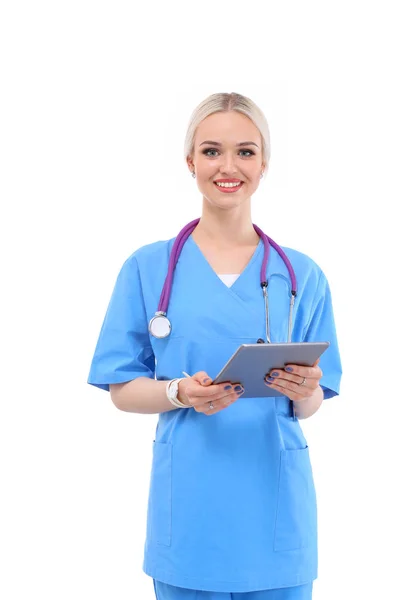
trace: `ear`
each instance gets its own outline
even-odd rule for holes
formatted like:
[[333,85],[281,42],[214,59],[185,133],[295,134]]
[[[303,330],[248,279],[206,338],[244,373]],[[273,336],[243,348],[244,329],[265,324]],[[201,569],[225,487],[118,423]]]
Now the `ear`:
[[194,170],[194,166],[192,158],[189,155],[186,159],[187,164],[190,171],[192,171]]

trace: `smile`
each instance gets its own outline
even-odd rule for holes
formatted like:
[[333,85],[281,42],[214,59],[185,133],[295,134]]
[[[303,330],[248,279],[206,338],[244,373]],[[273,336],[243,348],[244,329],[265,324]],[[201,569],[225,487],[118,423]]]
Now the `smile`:
[[221,192],[226,193],[231,193],[235,192],[242,187],[242,186],[244,182],[240,182],[226,183],[225,182],[221,183],[213,182],[214,184]]

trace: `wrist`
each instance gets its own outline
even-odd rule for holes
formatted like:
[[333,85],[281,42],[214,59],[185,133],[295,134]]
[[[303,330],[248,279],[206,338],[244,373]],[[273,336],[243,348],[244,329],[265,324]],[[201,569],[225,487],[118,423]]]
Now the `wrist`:
[[190,407],[191,406],[189,402],[187,397],[182,388],[182,381],[185,381],[185,379],[181,379],[178,383],[178,386],[177,399],[186,406]]
[[300,419],[304,419],[309,417],[313,415],[320,407],[323,401],[324,396],[322,386],[318,386],[310,396],[301,400],[297,401],[293,401],[296,416]]
[[183,403],[180,399],[178,395],[179,389],[179,385],[182,380],[181,378],[176,378],[167,382],[166,391],[166,395],[169,401],[173,405],[178,408],[189,408],[190,406],[189,404]]

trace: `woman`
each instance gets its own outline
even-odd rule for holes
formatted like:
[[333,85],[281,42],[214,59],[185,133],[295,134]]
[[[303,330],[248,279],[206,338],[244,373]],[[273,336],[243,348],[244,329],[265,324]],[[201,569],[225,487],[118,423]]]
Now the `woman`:
[[[193,111],[185,143],[185,159],[203,197],[202,217],[186,231],[187,239],[175,256],[177,238],[152,243],[138,249],[123,263],[104,319],[91,366],[88,383],[110,392],[113,403],[121,410],[142,413],[159,413],[153,456],[143,571],[153,578],[157,600],[310,600],[317,571],[317,531],[315,492],[307,444],[298,421],[315,413],[324,399],[338,394],[341,372],[330,293],[326,278],[314,260],[292,249],[284,249],[297,277],[297,288],[292,321],[292,341],[330,341],[330,347],[313,367],[290,365],[285,370],[273,369],[264,383],[282,394],[266,398],[240,398],[244,391],[211,381],[241,343],[254,343],[265,337],[266,317],[263,292],[259,279],[264,253],[264,240],[251,221],[251,198],[268,167],[270,154],[268,124],[262,112],[251,100],[236,93],[209,96]],[[287,342],[289,302],[292,285],[287,267],[276,249],[271,246],[267,268],[271,342]],[[157,310],[164,312],[167,289],[163,288],[171,254],[177,259],[167,311],[171,328],[159,335],[151,322]],[[192,376],[182,378],[182,371]]]

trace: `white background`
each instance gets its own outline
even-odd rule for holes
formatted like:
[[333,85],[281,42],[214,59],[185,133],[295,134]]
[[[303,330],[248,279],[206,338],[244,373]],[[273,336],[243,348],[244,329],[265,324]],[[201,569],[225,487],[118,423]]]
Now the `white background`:
[[302,423],[310,445],[319,503],[320,570],[314,593],[315,600],[395,597],[398,593],[398,491],[399,370],[398,249],[399,150],[398,29],[391,2],[274,2],[152,3],[146,8],[127,1],[6,2],[0,13],[1,89],[1,329],[2,333],[0,447],[1,456],[0,595],[5,600],[32,598],[65,600],[154,598],[152,580],[141,571],[152,444],[158,415],[136,415],[116,410],[107,393],[86,384],[94,348],[115,279],[124,260],[141,245],[174,236],[189,221],[201,215],[201,196],[183,160],[183,141],[189,117],[196,105],[212,92],[233,91],[250,96],[264,111],[270,124],[272,152],[270,169],[253,198],[253,221],[280,243],[311,255],[324,270],[331,285],[344,372],[340,396],[327,401],[316,415]]

